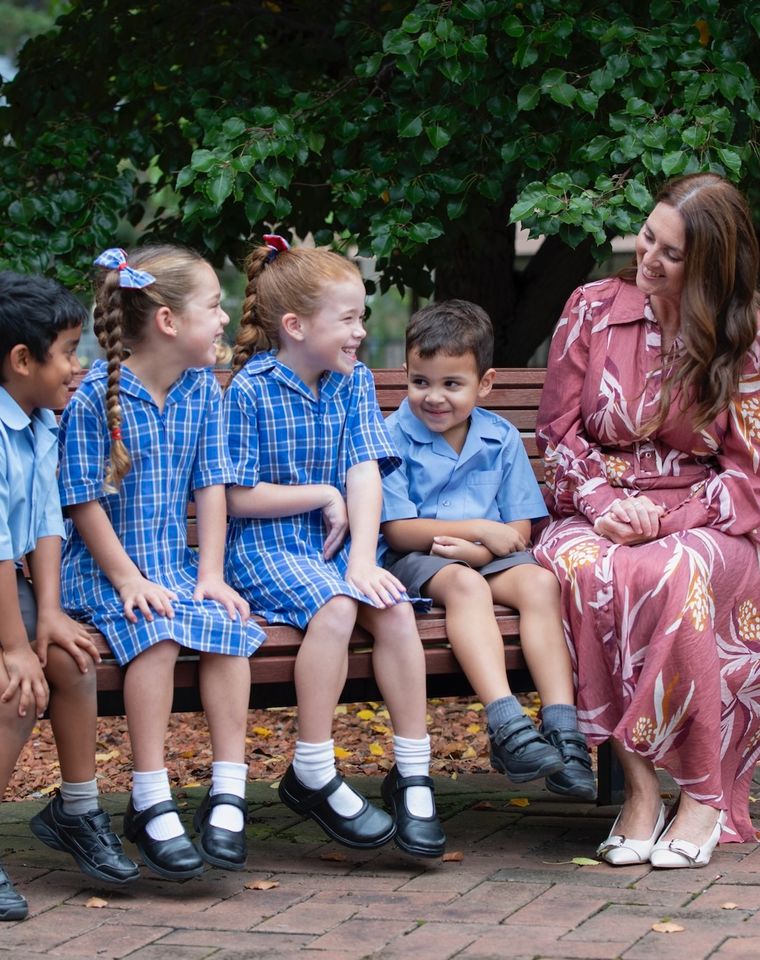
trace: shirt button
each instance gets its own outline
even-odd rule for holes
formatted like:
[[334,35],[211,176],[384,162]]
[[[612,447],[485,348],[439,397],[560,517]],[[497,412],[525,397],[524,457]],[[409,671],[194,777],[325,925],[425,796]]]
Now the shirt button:
[[451,501],[447,499],[443,501],[443,506],[447,507],[451,505]]

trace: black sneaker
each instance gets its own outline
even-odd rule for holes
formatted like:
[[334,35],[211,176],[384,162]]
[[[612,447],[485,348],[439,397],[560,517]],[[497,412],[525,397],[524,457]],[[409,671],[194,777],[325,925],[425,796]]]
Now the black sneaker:
[[139,868],[123,851],[120,840],[111,829],[109,813],[101,809],[95,809],[83,815],[69,815],[64,812],[62,797],[57,793],[44,809],[31,819],[30,827],[35,836],[52,849],[60,850],[70,853],[84,873],[102,882],[118,885],[125,885],[139,877]]
[[0,921],[13,921],[26,919],[28,913],[28,906],[26,900],[15,888],[2,867],[0,865]]
[[494,769],[505,774],[512,782],[519,783],[531,781],[554,773],[562,769],[564,765],[560,754],[539,731],[527,714],[521,714],[498,727],[494,732],[489,729],[491,752],[491,764]]
[[591,757],[584,735],[578,731],[567,731],[553,730],[544,734],[546,738],[561,754],[563,761],[563,769],[546,777],[546,786],[550,791],[565,796],[570,796],[589,801],[594,801],[597,795],[595,778],[592,769]]

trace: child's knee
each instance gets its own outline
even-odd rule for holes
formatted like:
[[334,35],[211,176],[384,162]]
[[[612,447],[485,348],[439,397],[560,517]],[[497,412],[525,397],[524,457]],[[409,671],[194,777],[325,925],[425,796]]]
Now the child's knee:
[[489,584],[483,575],[478,571],[462,563],[451,563],[436,575],[439,579],[436,586],[447,607],[459,603],[470,605],[480,603],[491,606],[493,601]]
[[315,629],[325,635],[336,640],[343,640],[347,642],[353,630],[357,614],[357,601],[351,597],[343,595],[333,597],[323,605],[313,619],[309,629],[312,633]]
[[76,691],[80,695],[95,696],[97,680],[95,664],[89,656],[85,654],[87,671],[83,673],[79,665],[67,651],[60,647],[53,645],[48,648],[47,661],[45,672],[51,691],[62,693]]

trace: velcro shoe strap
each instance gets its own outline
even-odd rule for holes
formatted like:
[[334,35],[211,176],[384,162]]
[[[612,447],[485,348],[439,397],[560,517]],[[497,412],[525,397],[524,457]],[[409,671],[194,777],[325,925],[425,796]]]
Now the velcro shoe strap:
[[564,738],[553,741],[565,761],[572,759],[577,760],[590,766],[590,756],[585,741],[581,736],[570,738]]
[[496,730],[493,736],[494,742],[500,746],[507,743],[509,750],[515,751],[537,740],[543,741],[543,738],[530,720],[526,718],[527,724],[518,726],[515,729],[504,731],[505,724]]
[[248,813],[248,803],[245,799],[233,794],[225,793],[220,793],[209,796],[208,805],[209,809],[213,808],[220,805],[229,805],[237,808],[244,813]]
[[159,802],[141,811],[134,811],[134,815],[132,819],[132,825],[135,832],[139,832],[143,831],[149,822],[162,814],[171,813],[180,814],[175,801],[173,799]]
[[434,792],[434,783],[431,777],[423,775],[415,775],[407,777],[397,777],[393,790],[394,794],[398,793],[408,788],[418,786],[427,788]]
[[693,862],[697,860],[701,852],[701,847],[688,841],[679,839],[674,839],[668,843],[668,849],[675,853],[682,855],[687,859]]

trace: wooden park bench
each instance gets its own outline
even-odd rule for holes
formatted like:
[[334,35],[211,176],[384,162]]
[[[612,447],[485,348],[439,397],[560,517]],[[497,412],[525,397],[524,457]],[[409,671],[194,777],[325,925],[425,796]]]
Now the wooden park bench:
[[[251,659],[251,707],[295,706],[294,665],[301,638],[300,630],[286,625],[266,625],[261,621],[268,638]],[[482,405],[509,420],[519,429],[539,483],[543,481],[543,465],[535,442],[535,423],[545,372],[544,368],[499,368],[492,390]],[[447,642],[444,611],[434,607],[430,612],[416,615],[425,654],[428,697],[472,696],[472,690]],[[373,674],[371,659],[371,637],[357,626],[351,639],[347,680],[341,696],[343,703],[363,702],[381,699]],[[519,615],[510,608],[496,606],[496,616],[504,641],[505,660],[512,689],[518,693],[531,692],[534,686],[519,644]],[[123,714],[123,670],[115,661],[103,636],[93,629],[92,633],[103,658],[97,668],[98,710],[101,716]],[[173,711],[199,711],[197,657],[189,650],[178,658],[175,670]],[[396,410],[406,393],[406,379],[404,369],[373,370],[380,407],[385,416]],[[598,749],[599,803],[618,802],[622,797],[619,775],[606,745]],[[193,505],[189,504],[188,539],[191,545],[197,544]],[[216,375],[223,386],[229,379],[229,371],[219,369]]]

